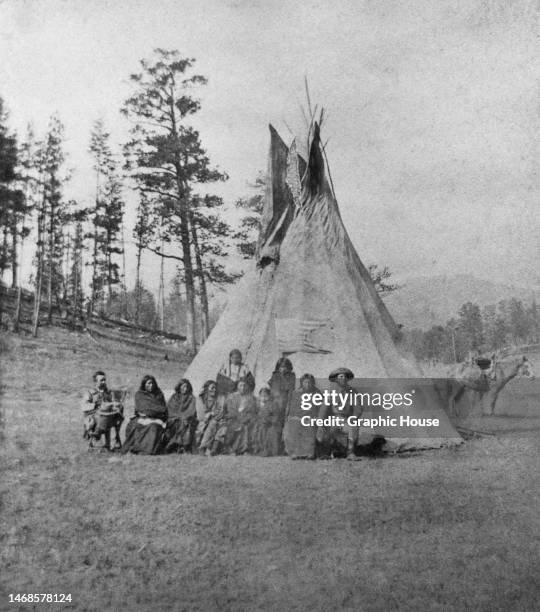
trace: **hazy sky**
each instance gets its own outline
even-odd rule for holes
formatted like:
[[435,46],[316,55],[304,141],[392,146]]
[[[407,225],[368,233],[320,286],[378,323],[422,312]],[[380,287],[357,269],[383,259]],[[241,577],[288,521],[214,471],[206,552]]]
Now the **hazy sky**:
[[[304,101],[303,78],[307,74],[314,100],[325,106],[329,116],[324,131],[336,192],[347,227],[363,261],[388,264],[399,279],[419,275],[467,273],[520,285],[540,285],[540,208],[539,147],[540,107],[539,15],[535,0],[408,0],[263,0],[64,0],[0,0],[0,93],[11,112],[11,123],[22,134],[28,121],[44,131],[48,116],[56,110],[65,124],[70,165],[76,170],[68,194],[91,203],[93,179],[87,150],[91,123],[102,115],[118,146],[126,136],[127,125],[117,111],[129,93],[128,76],[155,47],[172,48],[197,59],[197,71],[210,79],[201,92],[203,110],[197,123],[212,161],[230,174],[230,181],[219,189],[229,204],[246,192],[246,183],[266,166],[269,121],[288,139],[284,121],[294,129],[301,124],[300,104]],[[148,271],[157,259],[147,256],[147,277],[154,284]]]

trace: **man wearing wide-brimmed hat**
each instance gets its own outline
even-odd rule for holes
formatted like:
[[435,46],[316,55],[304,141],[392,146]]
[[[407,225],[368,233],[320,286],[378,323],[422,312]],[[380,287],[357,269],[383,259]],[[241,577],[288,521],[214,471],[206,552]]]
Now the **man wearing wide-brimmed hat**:
[[358,436],[358,428],[347,425],[347,417],[357,413],[357,408],[354,404],[354,390],[348,382],[355,377],[350,368],[340,367],[331,372],[328,378],[339,395],[337,405],[322,406],[319,416],[323,418],[334,415],[342,418],[344,425],[320,427],[317,433],[317,440],[320,446],[326,453],[339,456],[345,454],[349,460],[356,460],[355,449]]
[[345,367],[339,367],[331,372],[328,377],[331,382],[335,382],[341,387],[346,388],[344,387],[350,388],[349,381],[354,378],[353,372],[349,369]]

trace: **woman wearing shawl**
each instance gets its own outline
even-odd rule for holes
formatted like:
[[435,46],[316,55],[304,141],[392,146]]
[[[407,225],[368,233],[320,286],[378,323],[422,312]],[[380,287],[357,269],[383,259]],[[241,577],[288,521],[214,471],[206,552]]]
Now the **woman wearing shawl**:
[[259,392],[259,396],[257,400],[257,407],[256,424],[254,428],[253,443],[253,451],[263,456],[276,456],[280,454],[281,440],[280,406],[272,397],[270,387],[262,387]]
[[226,448],[230,453],[238,455],[247,453],[251,451],[253,446],[253,433],[257,410],[256,401],[248,384],[244,379],[238,381],[237,390],[228,396],[225,403],[228,418],[227,433],[225,444]]
[[318,417],[319,407],[313,406],[312,399],[313,395],[321,393],[315,385],[315,379],[312,374],[306,373],[300,379],[300,389],[292,392],[290,396],[288,413],[286,423],[284,429],[284,440],[286,453],[293,459],[313,459],[316,454],[316,439],[317,427],[302,425],[301,421],[302,417]]
[[194,439],[197,422],[196,403],[191,384],[188,379],[183,379],[175,386],[175,392],[170,398],[167,404],[168,413],[167,430],[167,442],[166,451],[179,453],[186,452],[191,452]]
[[126,438],[123,448],[124,453],[128,452],[153,455],[158,454],[163,450],[165,435],[164,435],[167,419],[167,408],[163,394],[153,376],[147,374],[142,380],[139,390],[135,393],[135,415],[131,419],[126,428]]
[[[295,390],[296,378],[291,361],[287,358],[283,357],[277,361],[273,374],[268,382],[274,401],[276,401],[279,407],[280,419],[280,441],[281,439],[281,434],[285,421],[289,399],[291,394]],[[281,448],[280,454],[283,452]]]
[[198,423],[196,434],[196,441],[200,452],[209,455],[214,455],[220,452],[223,447],[227,430],[227,414],[225,404],[224,397],[218,397],[216,380],[207,380],[204,384],[201,392],[197,400],[196,407]]
[[228,361],[221,366],[216,378],[218,393],[220,395],[227,395],[237,390],[238,381],[242,379],[246,382],[252,392],[255,387],[255,380],[248,368],[243,362],[242,354],[239,349],[234,349],[230,352]]

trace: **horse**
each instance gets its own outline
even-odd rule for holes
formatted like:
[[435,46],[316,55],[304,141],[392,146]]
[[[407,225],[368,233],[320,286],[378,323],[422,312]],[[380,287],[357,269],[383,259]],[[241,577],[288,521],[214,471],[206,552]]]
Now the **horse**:
[[457,383],[449,399],[449,405],[450,413],[456,416],[459,411],[455,405],[459,402],[467,399],[469,403],[467,415],[479,405],[483,416],[494,416],[496,404],[500,391],[514,378],[523,378],[534,379],[533,365],[525,355],[520,357],[512,356],[502,356],[497,353],[493,353],[490,358],[472,357],[457,366],[451,376]]

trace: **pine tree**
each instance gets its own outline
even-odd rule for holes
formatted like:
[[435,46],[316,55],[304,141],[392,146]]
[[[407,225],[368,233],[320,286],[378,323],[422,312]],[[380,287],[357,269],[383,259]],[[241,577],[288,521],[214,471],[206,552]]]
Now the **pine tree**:
[[69,217],[69,203],[63,199],[63,186],[70,176],[64,171],[65,155],[63,149],[64,127],[57,116],[52,116],[46,137],[39,147],[36,156],[36,167],[40,176],[41,192],[38,207],[36,261],[33,332],[36,336],[39,323],[39,315],[42,296],[44,290],[47,300],[47,321],[50,325],[52,319],[53,303],[60,304],[60,294],[65,282],[62,265],[64,257],[64,226]]
[[63,228],[69,213],[68,203],[63,200],[63,185],[69,179],[62,168],[65,162],[65,154],[63,149],[64,133],[64,127],[57,116],[53,116],[50,121],[47,135],[44,145],[44,192],[46,205],[45,210],[45,230],[46,234],[45,253],[45,265],[47,304],[47,321],[49,325],[52,321],[53,301],[59,302],[59,297],[64,280],[62,266],[64,241],[63,240]]
[[72,212],[70,220],[70,226],[71,230],[70,235],[67,280],[67,293],[66,298],[75,319],[81,319],[84,315],[84,303],[85,299],[83,279],[85,243],[85,237],[83,225],[87,219],[90,212],[88,209],[79,209]]
[[6,270],[11,269],[11,284],[14,289],[18,284],[18,241],[26,236],[27,230],[24,226],[23,221],[26,210],[26,203],[23,192],[20,188],[17,171],[19,153],[15,134],[11,133],[8,127],[8,115],[4,108],[4,102],[0,97],[0,227],[1,231],[0,250],[0,273],[3,277]]
[[[126,159],[138,189],[148,197],[152,204],[159,207],[160,227],[164,227],[170,244],[179,243],[180,255],[166,255],[182,263],[187,307],[186,334],[188,347],[193,351],[196,347],[195,316],[195,287],[196,269],[192,249],[193,232],[190,227],[190,214],[194,189],[205,184],[227,179],[225,175],[210,166],[210,161],[202,145],[198,131],[188,124],[188,120],[200,109],[200,102],[191,95],[192,88],[206,83],[206,79],[200,75],[190,73],[196,61],[189,58],[182,58],[177,51],[156,49],[154,59],[141,61],[142,72],[130,76],[135,92],[126,101],[122,111],[134,124],[132,131],[133,140],[126,146]],[[162,256],[160,236],[155,234],[152,250]]]
[[210,331],[210,321],[208,285],[221,286],[235,282],[241,276],[227,271],[224,263],[229,254],[228,243],[234,236],[231,226],[225,222],[219,213],[219,209],[223,206],[223,201],[220,197],[214,196],[199,197],[195,196],[192,200],[192,204],[190,212],[190,222],[195,264],[195,275],[198,285],[198,295],[201,307],[200,336],[201,345],[206,339]]
[[[19,149],[19,160],[18,179],[24,196],[24,209],[21,215],[18,255],[16,263],[13,267],[12,280],[18,287],[16,308],[14,318],[14,331],[18,331],[20,319],[22,300],[22,289],[20,275],[25,263],[25,239],[30,235],[33,222],[33,213],[38,207],[42,188],[40,180],[40,165],[38,157],[38,146],[32,126],[28,124],[26,136]],[[17,252],[16,246],[13,252]]]
[[102,305],[106,302],[110,305],[113,294],[113,287],[121,282],[119,271],[120,267],[115,257],[123,254],[122,239],[122,230],[124,210],[124,204],[122,194],[122,184],[118,171],[118,165],[115,160],[110,145],[110,134],[105,129],[103,120],[98,119],[94,124],[91,134],[89,149],[94,158],[94,166],[96,183],[94,208],[92,216],[92,231],[86,236],[92,240],[92,273],[90,303],[91,311],[98,302]]
[[149,199],[144,192],[141,192],[139,202],[137,208],[137,213],[136,222],[133,231],[133,236],[135,240],[136,250],[136,273],[134,293],[134,301],[133,316],[135,323],[140,324],[140,317],[141,295],[140,290],[142,286],[140,274],[143,250],[148,246],[151,222],[150,221],[150,212],[152,209]]

